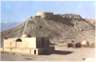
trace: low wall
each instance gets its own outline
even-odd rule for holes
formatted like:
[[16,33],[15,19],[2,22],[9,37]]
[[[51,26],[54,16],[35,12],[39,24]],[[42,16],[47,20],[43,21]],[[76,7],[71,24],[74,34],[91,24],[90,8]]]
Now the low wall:
[[16,53],[26,54],[31,55],[38,55],[38,49],[26,48],[0,48],[0,52],[3,51],[5,52]]

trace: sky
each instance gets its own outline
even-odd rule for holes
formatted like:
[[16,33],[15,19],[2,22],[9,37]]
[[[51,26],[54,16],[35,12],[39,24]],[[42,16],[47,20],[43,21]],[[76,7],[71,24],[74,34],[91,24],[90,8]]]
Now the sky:
[[41,11],[48,12],[52,12],[61,14],[70,13],[79,14],[84,18],[95,18],[95,2],[93,1],[1,1],[1,7],[0,5],[1,9],[0,7],[1,11],[1,15],[0,20],[1,18],[1,23],[9,23],[20,22],[25,21],[28,17],[33,16],[37,15],[36,14],[36,12]]

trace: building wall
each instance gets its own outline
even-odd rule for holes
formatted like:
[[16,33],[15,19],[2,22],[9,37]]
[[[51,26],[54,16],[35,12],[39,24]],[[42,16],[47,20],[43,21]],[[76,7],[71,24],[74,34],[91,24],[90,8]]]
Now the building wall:
[[36,47],[36,37],[31,37],[33,38],[20,38],[22,41],[23,42],[15,42],[17,41],[15,40],[19,38],[13,38],[4,39],[4,45],[3,50],[9,52],[13,52],[25,54],[31,54],[35,55],[33,54],[38,55],[38,49]]
[[17,41],[15,40],[19,38],[14,38],[5,39],[4,42],[4,47],[10,47],[15,48],[13,47],[17,48],[15,47],[22,48],[36,48],[36,38],[34,37],[30,38],[20,38],[22,41],[23,42],[15,42]]
[[42,18],[46,17],[51,16],[54,14],[50,12],[37,12],[36,16],[41,16]]

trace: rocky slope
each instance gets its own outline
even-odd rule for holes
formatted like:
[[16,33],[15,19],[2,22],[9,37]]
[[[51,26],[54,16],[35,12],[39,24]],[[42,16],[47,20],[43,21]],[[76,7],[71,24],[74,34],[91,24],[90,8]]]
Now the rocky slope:
[[73,14],[66,14],[62,15],[54,14],[52,15],[46,15],[45,17],[37,16],[32,17],[28,18],[25,22],[19,25],[14,28],[1,32],[3,38],[6,37],[21,37],[24,33],[29,35],[30,33],[30,36],[38,36],[36,37],[40,36],[44,36],[49,37],[49,40],[50,38],[51,42],[54,42],[58,44],[60,42],[65,42],[73,40],[78,41],[86,40],[89,41],[95,41],[95,24],[90,22],[91,20],[89,21],[83,18],[79,15]]

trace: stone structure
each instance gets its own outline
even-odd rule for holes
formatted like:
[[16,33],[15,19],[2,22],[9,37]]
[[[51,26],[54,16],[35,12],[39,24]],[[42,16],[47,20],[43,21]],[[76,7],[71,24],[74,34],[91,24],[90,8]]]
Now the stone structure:
[[36,16],[41,16],[42,18],[50,16],[53,16],[53,13],[49,12],[37,12]]

